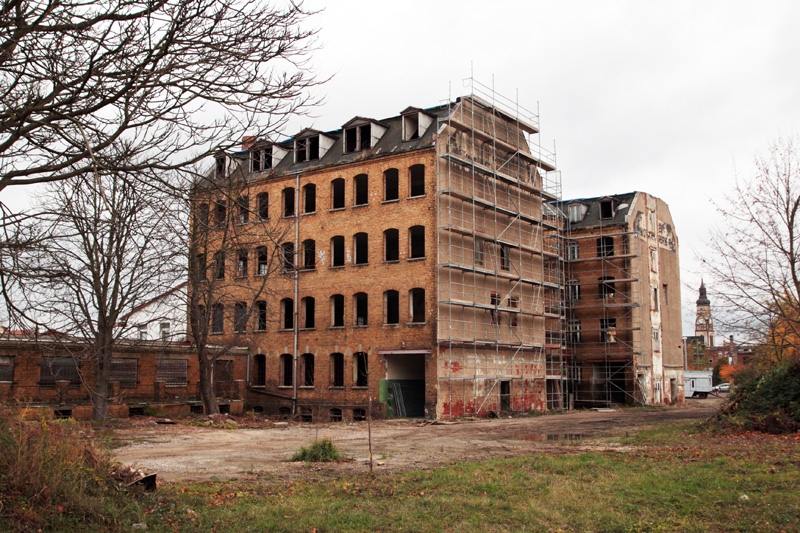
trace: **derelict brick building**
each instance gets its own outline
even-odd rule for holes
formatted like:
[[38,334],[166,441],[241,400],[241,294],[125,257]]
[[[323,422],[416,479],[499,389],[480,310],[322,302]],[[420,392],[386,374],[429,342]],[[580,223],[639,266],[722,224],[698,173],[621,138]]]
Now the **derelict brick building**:
[[[289,141],[277,142],[248,138],[241,152],[219,156],[213,174],[239,186],[235,195],[199,187],[193,206],[202,221],[217,216],[210,233],[234,225],[249,236],[248,245],[214,255],[213,243],[200,259],[218,277],[236,278],[226,289],[227,299],[214,306],[211,328],[221,344],[233,338],[250,347],[249,403],[268,412],[298,410],[304,419],[362,419],[372,395],[374,415],[440,417],[566,407],[568,397],[564,332],[563,273],[559,212],[547,205],[559,199],[560,181],[553,154],[537,146],[538,118],[474,82],[470,94],[442,106],[425,109],[407,108],[400,115],[381,120],[356,117],[334,132],[305,129]],[[277,252],[279,268],[271,267]]]

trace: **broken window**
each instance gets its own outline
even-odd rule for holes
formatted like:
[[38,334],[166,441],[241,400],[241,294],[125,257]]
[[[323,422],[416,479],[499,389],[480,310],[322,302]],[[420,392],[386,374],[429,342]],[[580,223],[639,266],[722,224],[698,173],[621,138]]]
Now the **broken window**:
[[272,147],[267,147],[262,149],[251,149],[250,153],[251,155],[251,168],[252,172],[258,172],[272,168]]
[[313,184],[308,184],[303,187],[303,205],[304,207],[303,212],[307,214],[316,212],[316,186]]
[[355,234],[353,239],[355,260],[354,264],[359,265],[363,265],[368,264],[368,237],[367,233],[360,232],[360,233]]
[[331,181],[331,196],[332,200],[331,209],[341,209],[345,207],[345,180],[342,178],[338,178]]
[[384,180],[384,201],[399,200],[399,171],[395,168],[390,168],[383,172]]
[[283,217],[293,217],[295,214],[295,189],[292,187],[288,187],[283,189],[282,195],[283,199]]
[[238,224],[247,224],[249,221],[249,196],[245,195],[241,195],[236,201],[237,219]]
[[248,277],[248,250],[240,250],[237,254],[237,277]]
[[220,280],[225,279],[225,260],[223,252],[219,251],[214,254],[215,279]]
[[267,192],[263,192],[257,195],[258,209],[259,218],[266,221],[269,217],[269,196]]
[[309,387],[314,387],[315,367],[314,355],[309,353],[301,354],[300,363],[300,371],[302,378],[303,376],[302,386]]
[[422,323],[426,322],[425,303],[425,290],[422,288],[414,288],[409,291],[410,319],[412,323]]
[[340,294],[336,294],[330,297],[331,307],[331,327],[344,327],[344,296]]
[[245,332],[247,323],[247,304],[243,302],[236,302],[234,309],[234,331],[239,332]]
[[318,160],[320,156],[319,151],[320,144],[318,135],[314,136],[295,140],[295,162],[298,163],[309,161]]
[[224,306],[221,304],[215,304],[212,310],[212,314],[211,333],[219,334],[224,332]]
[[616,326],[617,328],[616,318],[604,318],[600,320],[600,326],[602,338],[602,342],[609,343],[617,343],[616,334]]
[[165,383],[167,387],[185,387],[188,383],[188,361],[185,359],[157,359],[157,370],[156,381]]
[[256,302],[256,331],[265,331],[267,324],[267,306],[266,301],[260,300]]
[[366,419],[366,410],[362,408],[354,408],[353,410],[352,408],[353,417],[353,421],[365,421]]
[[354,186],[354,206],[367,205],[369,201],[368,194],[368,176],[365,174],[359,174],[353,178]]
[[384,292],[385,324],[399,324],[399,292],[395,290],[389,290]]
[[343,236],[335,236],[331,238],[331,267],[338,267],[345,266],[345,241]]
[[425,196],[425,166],[422,164],[416,164],[409,167],[410,183],[410,197]]
[[257,268],[257,275],[262,276],[266,276],[268,273],[268,254],[266,246],[261,246],[256,248]]
[[345,152],[349,153],[369,149],[371,146],[371,124],[364,124],[362,125],[353,127],[345,130]]
[[303,328],[310,329],[315,328],[315,301],[314,297],[304,297],[301,301],[301,305],[303,313]]
[[256,354],[254,357],[255,366],[253,378],[253,385],[256,386],[262,387],[266,385],[266,356],[263,354]]
[[388,229],[384,231],[384,260],[388,262],[399,261],[399,231],[396,229]]
[[342,353],[332,353],[330,357],[331,362],[330,366],[331,368],[331,385],[334,387],[344,387],[344,357]]
[[608,219],[613,218],[614,214],[613,209],[613,202],[609,200],[600,202],[600,217],[603,219]]
[[616,293],[615,283],[613,282],[614,278],[611,276],[604,276],[599,278],[599,291],[601,299],[612,299],[615,297]]
[[604,236],[597,239],[597,249],[598,257],[606,257],[614,255],[614,244],[613,237]]
[[410,253],[410,259],[419,258],[425,258],[425,230],[424,226],[418,226],[414,226],[409,229]]
[[280,357],[280,386],[285,387],[291,387],[293,384],[293,358],[291,354],[282,354]]
[[282,253],[282,272],[285,274],[292,273],[294,270],[295,262],[294,257],[295,251],[293,242],[286,242],[281,245]]
[[500,244],[499,248],[500,256],[500,265],[502,270],[506,271],[510,271],[510,249],[508,245],[504,244]]
[[294,307],[293,299],[289,298],[285,298],[280,301],[281,317],[281,329],[293,329],[294,325],[294,319],[293,321],[294,311]]
[[361,292],[354,294],[354,303],[355,325],[358,326],[366,326],[368,323],[368,297],[366,293]]
[[331,408],[329,411],[329,421],[334,422],[341,422],[342,420],[342,409],[340,408]]
[[40,362],[40,372],[39,385],[53,385],[58,381],[67,381],[71,384],[80,384],[77,362],[71,357],[41,357]]
[[226,221],[227,211],[226,204],[224,200],[220,200],[215,203],[215,226],[224,226]]
[[312,238],[307,240],[303,241],[302,245],[303,247],[303,269],[315,269],[315,261],[316,255],[315,242]]
[[368,357],[366,353],[362,352],[356,352],[353,357],[355,376],[355,386],[360,387],[366,387],[368,384]]

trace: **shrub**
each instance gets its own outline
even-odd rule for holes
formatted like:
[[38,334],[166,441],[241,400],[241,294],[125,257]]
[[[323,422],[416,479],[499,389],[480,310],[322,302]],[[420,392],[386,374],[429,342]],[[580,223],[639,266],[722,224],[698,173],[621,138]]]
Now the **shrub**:
[[334,462],[342,460],[342,456],[337,448],[330,439],[323,439],[312,443],[307,447],[303,447],[293,455],[291,461],[320,462]]

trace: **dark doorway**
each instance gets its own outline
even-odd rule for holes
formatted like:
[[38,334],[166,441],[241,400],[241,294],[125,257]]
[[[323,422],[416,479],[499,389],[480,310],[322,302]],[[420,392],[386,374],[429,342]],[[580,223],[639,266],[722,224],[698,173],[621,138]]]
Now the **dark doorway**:
[[510,411],[511,409],[510,399],[511,393],[511,381],[500,381],[500,403],[501,411]]

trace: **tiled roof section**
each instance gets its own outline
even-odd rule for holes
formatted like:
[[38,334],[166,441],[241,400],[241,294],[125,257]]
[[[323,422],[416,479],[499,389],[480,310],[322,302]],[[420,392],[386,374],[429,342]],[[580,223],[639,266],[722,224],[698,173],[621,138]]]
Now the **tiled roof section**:
[[[582,198],[566,200],[554,203],[568,216],[569,205],[576,203],[580,203],[588,207],[588,209],[582,219],[577,222],[570,222],[570,228],[587,228],[601,225],[624,224],[626,217],[630,211],[637,192],[633,192],[590,198]],[[601,203],[605,200],[610,200],[614,202],[614,213],[612,218],[601,218]]]
[[[437,125],[437,120],[433,121],[427,129],[419,138],[408,141],[402,141],[402,114],[393,117],[373,121],[387,128],[387,130],[372,148],[349,153],[344,153],[343,147],[344,137],[342,129],[321,133],[335,140],[332,146],[317,160],[295,163],[293,155],[293,139],[282,141],[274,144],[290,152],[276,167],[267,171],[251,174],[248,171],[249,166],[246,162],[239,167],[239,175],[243,172],[249,175],[249,180],[258,180],[271,177],[276,177],[328,167],[336,166],[385,156],[390,154],[408,152],[432,146]],[[420,111],[436,118],[446,116],[448,111],[448,105],[444,105]],[[235,153],[232,157],[246,160],[249,156],[249,151]],[[362,117],[357,117],[347,123],[348,125],[355,120],[361,121]],[[371,122],[371,119],[364,119],[364,123]],[[307,133],[309,128],[302,132]],[[260,142],[257,146],[263,146]]]

